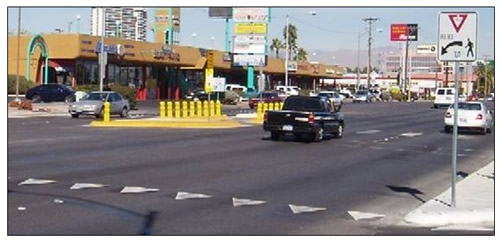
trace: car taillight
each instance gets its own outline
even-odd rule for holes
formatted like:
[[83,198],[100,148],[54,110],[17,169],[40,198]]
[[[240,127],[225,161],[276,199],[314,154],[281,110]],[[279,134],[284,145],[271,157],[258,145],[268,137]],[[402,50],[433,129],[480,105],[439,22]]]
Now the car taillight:
[[483,119],[483,115],[482,114],[478,114],[476,117],[477,120],[482,120]]
[[313,114],[309,114],[308,118],[308,122],[309,124],[313,124],[315,120],[315,118]]
[[447,118],[451,118],[452,117],[450,112],[447,112],[445,116]]
[[268,114],[266,111],[264,114],[264,121],[267,122],[268,118]]

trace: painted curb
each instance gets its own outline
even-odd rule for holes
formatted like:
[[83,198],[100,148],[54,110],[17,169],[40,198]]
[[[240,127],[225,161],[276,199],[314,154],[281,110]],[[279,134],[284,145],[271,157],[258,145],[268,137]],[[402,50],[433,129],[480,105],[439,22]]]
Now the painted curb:
[[100,121],[94,121],[90,123],[90,127],[134,127],[141,128],[139,127],[148,128],[236,128],[241,127],[240,123],[236,121],[230,120],[203,121],[192,121],[188,120],[182,121],[156,120],[119,120],[115,121],[106,122]]

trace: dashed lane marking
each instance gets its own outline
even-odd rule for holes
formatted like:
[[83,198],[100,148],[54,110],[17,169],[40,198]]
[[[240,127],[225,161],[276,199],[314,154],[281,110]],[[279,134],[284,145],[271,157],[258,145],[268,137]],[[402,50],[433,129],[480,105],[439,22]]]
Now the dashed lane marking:
[[175,200],[195,199],[199,199],[210,198],[213,196],[211,195],[201,194],[197,193],[179,192],[178,192],[176,196]]
[[419,133],[407,132],[409,133],[404,133],[400,134],[400,136],[411,137],[421,136],[423,133]]
[[381,130],[366,130],[364,131],[358,131],[355,133],[360,134],[373,134],[381,132]]

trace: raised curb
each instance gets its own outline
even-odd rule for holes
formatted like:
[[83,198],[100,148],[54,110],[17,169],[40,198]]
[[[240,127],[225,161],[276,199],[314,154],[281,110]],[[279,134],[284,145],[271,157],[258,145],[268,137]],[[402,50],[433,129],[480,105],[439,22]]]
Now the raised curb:
[[209,129],[222,128],[237,128],[242,126],[239,122],[230,119],[224,118],[218,118],[213,120],[189,119],[152,119],[130,120],[115,120],[107,122],[99,121],[94,121],[90,123],[90,127],[115,127],[150,128],[205,128]]

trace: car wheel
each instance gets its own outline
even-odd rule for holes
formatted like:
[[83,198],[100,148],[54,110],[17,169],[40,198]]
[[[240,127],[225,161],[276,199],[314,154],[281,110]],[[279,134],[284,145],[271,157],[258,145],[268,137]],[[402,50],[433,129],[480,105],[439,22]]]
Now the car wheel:
[[445,126],[444,128],[444,132],[447,133],[451,133],[452,132],[452,128],[449,126]]
[[73,118],[77,118],[80,116],[77,114],[71,114],[71,117]]
[[95,118],[100,118],[104,117],[104,110],[102,107],[99,113],[95,115],[97,117]]
[[40,103],[41,101],[41,97],[38,95],[34,95],[32,98],[32,103]]
[[486,128],[481,128],[480,133],[482,135],[486,135],[487,134],[487,130],[489,130],[485,127]]
[[314,141],[316,142],[320,142],[322,141],[324,136],[324,132],[323,128],[321,128],[315,133],[314,137]]
[[341,105],[337,107],[336,105],[335,109],[335,112],[339,112],[341,109],[342,105]]
[[120,115],[120,117],[124,118],[128,117],[128,111],[127,107],[124,107],[121,112]]
[[438,105],[434,104],[433,108],[434,106],[434,109],[438,109]]
[[335,138],[342,138],[343,134],[344,126],[342,123],[340,123],[335,134],[334,135]]
[[278,132],[271,132],[271,140],[275,141],[279,140],[280,136],[280,133]]
[[74,96],[70,95],[69,95],[65,98],[64,102],[65,100],[65,103],[69,103],[74,101]]

